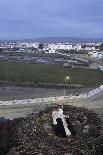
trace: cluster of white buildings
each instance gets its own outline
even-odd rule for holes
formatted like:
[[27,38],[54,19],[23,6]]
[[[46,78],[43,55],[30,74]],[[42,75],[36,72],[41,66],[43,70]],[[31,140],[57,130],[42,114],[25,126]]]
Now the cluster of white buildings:
[[48,50],[50,54],[51,53],[55,53],[56,50],[78,50],[76,51],[82,50],[81,45],[79,44],[74,45],[72,44],[65,44],[59,43],[57,44],[49,44],[46,46],[46,50]]
[[89,51],[96,51],[94,50],[99,51],[100,49],[101,43],[85,43],[87,44],[83,43],[85,44],[80,43],[82,44],[78,43],[80,44],[76,43],[78,44],[68,43],[49,43],[51,44],[47,44],[44,46],[44,50],[48,52],[49,53],[56,53],[57,50],[69,50],[67,51],[71,50],[82,51],[80,50]]
[[[49,53],[56,53],[57,50],[68,50],[68,51],[72,50],[81,51],[81,50],[88,51],[93,51],[97,50],[96,51],[100,50],[101,43],[74,43],[76,44],[72,43],[47,43],[31,42],[9,42],[11,43],[3,42],[5,43],[0,43],[0,50],[1,48],[4,49],[9,49],[13,50],[11,49],[15,50],[13,49],[18,50],[18,49],[20,50],[24,50],[25,52],[25,49],[32,49],[30,50],[37,49],[39,51],[43,51]],[[44,45],[43,46],[43,49],[40,49],[40,44]]]
[[39,43],[35,42],[29,42],[31,43],[27,42],[8,42],[10,43],[6,42],[2,42],[4,43],[0,43],[0,48],[5,49],[9,49],[16,48],[23,49],[34,48],[38,48],[39,47]]
[[102,59],[103,57],[103,52],[95,51],[90,51],[89,54],[91,58],[95,58]]

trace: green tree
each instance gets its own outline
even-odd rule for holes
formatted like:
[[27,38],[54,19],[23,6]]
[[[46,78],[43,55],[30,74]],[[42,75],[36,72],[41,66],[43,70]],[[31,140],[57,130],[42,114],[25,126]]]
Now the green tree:
[[101,45],[100,49],[103,50],[103,43],[101,43]]
[[43,49],[44,45],[45,44],[40,43],[38,48],[41,49]]

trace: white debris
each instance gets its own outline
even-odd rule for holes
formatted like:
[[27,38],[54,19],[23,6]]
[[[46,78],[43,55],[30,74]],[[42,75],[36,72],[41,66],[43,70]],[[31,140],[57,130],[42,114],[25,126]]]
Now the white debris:
[[85,125],[83,131],[83,133],[87,133],[89,130],[89,125]]

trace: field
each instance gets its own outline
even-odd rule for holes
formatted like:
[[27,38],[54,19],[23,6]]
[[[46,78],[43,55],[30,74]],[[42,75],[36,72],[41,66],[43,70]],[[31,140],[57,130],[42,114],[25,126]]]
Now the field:
[[82,84],[88,86],[97,86],[102,84],[103,82],[103,73],[97,70],[76,69],[71,69],[65,68],[59,65],[53,65],[35,64],[36,63],[32,64],[18,63],[6,62],[2,62],[1,60],[0,65],[0,81],[5,81],[22,82],[30,82],[34,84],[45,83],[54,83],[54,84],[64,83],[64,80],[66,76],[70,76],[70,80],[66,82],[68,83],[66,84]]

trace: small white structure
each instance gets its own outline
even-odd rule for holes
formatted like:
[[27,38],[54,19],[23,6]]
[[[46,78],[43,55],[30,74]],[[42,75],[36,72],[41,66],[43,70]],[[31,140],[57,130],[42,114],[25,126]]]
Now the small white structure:
[[99,59],[103,58],[103,52],[91,51],[90,53],[89,51],[89,56],[90,54],[91,58],[95,58]]
[[99,67],[98,67],[100,71],[102,71],[103,73],[103,66],[99,65]]
[[85,49],[86,51],[90,51],[95,50],[95,47],[91,46],[86,46]]

